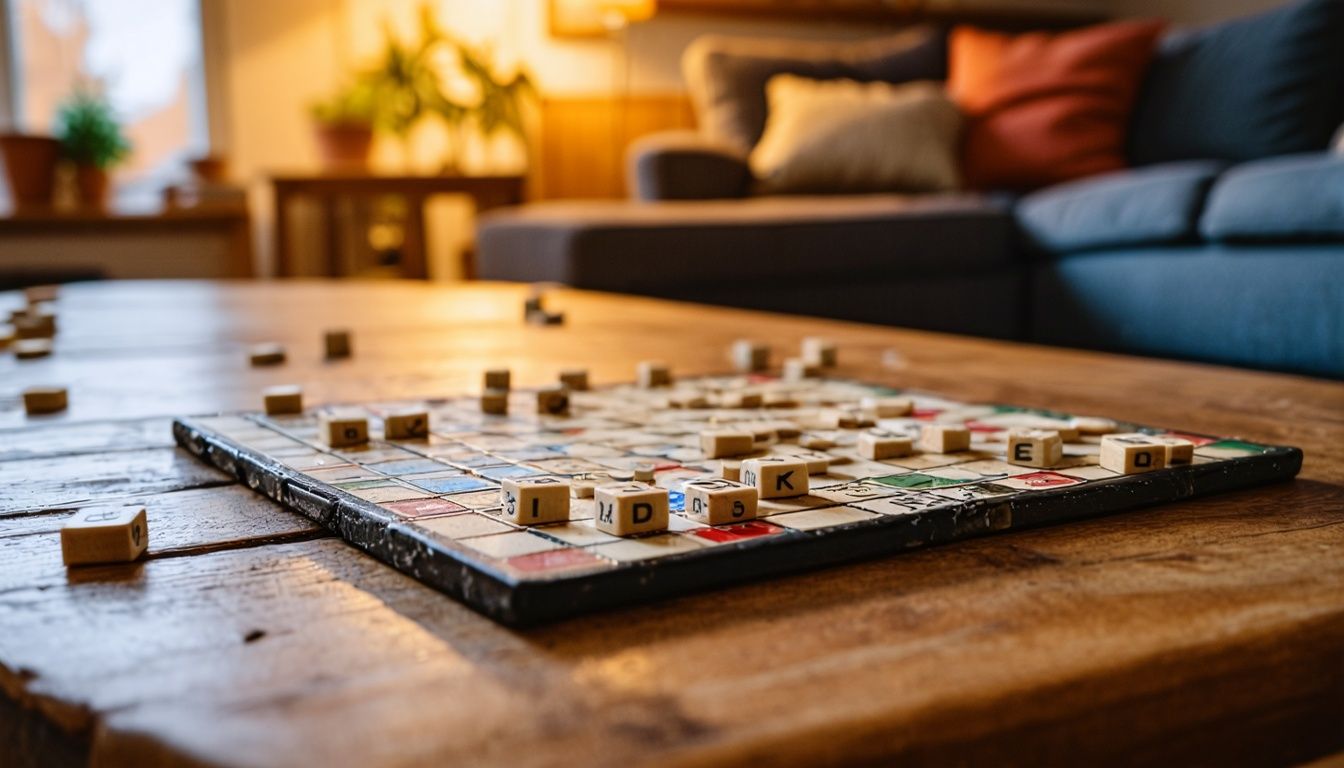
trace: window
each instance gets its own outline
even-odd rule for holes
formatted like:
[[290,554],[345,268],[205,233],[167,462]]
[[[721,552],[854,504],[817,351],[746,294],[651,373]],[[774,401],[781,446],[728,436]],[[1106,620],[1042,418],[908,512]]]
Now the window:
[[133,156],[117,170],[117,182],[124,192],[156,192],[186,157],[207,153],[209,146],[204,83],[199,0],[7,0],[8,22],[12,42],[9,65],[15,126],[29,132],[51,132],[59,105],[78,86],[92,87],[107,96],[133,145]]

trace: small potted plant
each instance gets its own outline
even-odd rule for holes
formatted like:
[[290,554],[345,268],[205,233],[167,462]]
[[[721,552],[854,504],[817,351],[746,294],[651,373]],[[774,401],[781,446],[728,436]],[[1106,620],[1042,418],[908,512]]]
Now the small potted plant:
[[101,207],[106,204],[109,188],[109,169],[126,158],[131,150],[130,144],[114,117],[111,106],[102,97],[81,89],[59,107],[57,118],[57,137],[60,142],[62,156],[75,167],[77,185],[81,204],[91,207]]
[[330,171],[362,172],[367,170],[377,110],[377,96],[374,84],[362,77],[329,98],[310,105],[310,114],[313,120],[322,165]]

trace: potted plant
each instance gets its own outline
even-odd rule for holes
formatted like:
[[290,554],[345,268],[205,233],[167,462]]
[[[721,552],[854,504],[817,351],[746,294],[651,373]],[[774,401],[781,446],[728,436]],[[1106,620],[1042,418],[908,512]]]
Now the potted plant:
[[57,136],[60,143],[62,156],[74,165],[80,202],[89,207],[101,207],[106,204],[109,187],[108,170],[129,155],[131,147],[106,100],[91,92],[80,90],[59,107],[57,118]]
[[315,131],[322,164],[328,171],[347,172],[362,172],[367,170],[377,112],[377,85],[367,77],[361,77],[328,98],[310,105],[310,114],[314,121]]
[[56,168],[60,155],[60,145],[56,138],[11,132],[0,133],[0,155],[3,159],[8,187],[15,208],[48,207],[52,205]]

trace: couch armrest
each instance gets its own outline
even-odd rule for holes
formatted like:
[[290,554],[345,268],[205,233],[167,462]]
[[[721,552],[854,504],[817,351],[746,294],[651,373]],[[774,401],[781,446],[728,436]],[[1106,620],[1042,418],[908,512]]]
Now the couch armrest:
[[693,131],[670,131],[645,136],[631,144],[627,157],[628,184],[636,199],[647,201],[734,198],[747,196],[752,178],[746,158],[733,149],[712,142]]

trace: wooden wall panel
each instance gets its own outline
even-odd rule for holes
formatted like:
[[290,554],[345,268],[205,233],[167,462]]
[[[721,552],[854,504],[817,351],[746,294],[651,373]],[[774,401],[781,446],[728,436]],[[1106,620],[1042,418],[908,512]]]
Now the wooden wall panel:
[[682,94],[640,95],[625,98],[597,97],[556,97],[543,100],[541,111],[541,128],[536,167],[530,192],[531,199],[588,198],[620,198],[627,194],[624,173],[624,153],[631,141],[643,135],[664,130],[694,128],[694,117],[688,98]]

